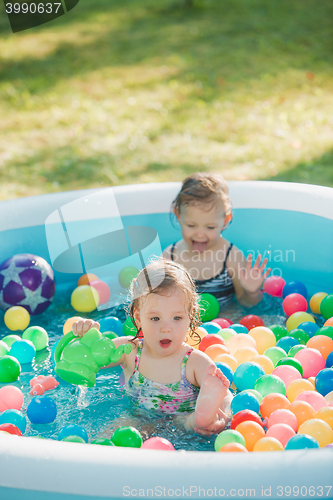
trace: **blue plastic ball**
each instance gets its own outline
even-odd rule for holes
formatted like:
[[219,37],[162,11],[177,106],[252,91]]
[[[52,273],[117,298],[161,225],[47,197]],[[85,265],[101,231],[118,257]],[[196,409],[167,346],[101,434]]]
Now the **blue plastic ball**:
[[225,363],[217,361],[218,362],[215,362],[216,365],[226,377],[229,380],[230,384],[231,385],[234,379],[234,375],[232,370],[230,366]]
[[255,384],[257,380],[265,374],[264,370],[258,363],[252,362],[244,362],[236,368],[234,375],[234,383],[238,390],[241,391],[249,389],[253,389]]
[[333,365],[333,350],[327,357],[326,362],[326,366],[327,368],[331,368]]
[[118,318],[113,316],[108,316],[110,317],[101,318],[103,319],[99,320],[101,333],[111,331],[115,333],[115,334],[119,336],[123,336],[124,335],[123,331],[123,327],[122,323]]
[[319,327],[316,323],[310,322],[303,322],[296,328],[304,330],[310,337],[310,338],[313,337],[316,332],[319,328]]
[[258,400],[255,395],[247,392],[243,392],[236,395],[233,399],[231,403],[231,410],[234,415],[240,411],[247,409],[251,410],[257,413],[259,413],[260,409],[260,405]]
[[311,436],[310,435],[302,434],[298,434],[290,438],[285,447],[285,450],[292,450],[307,449],[320,448],[320,446],[317,440]]
[[298,345],[300,344],[298,340],[293,337],[289,336],[286,336],[282,338],[276,343],[276,346],[282,348],[287,354],[293,346]]
[[26,427],[27,423],[26,418],[21,412],[15,409],[8,409],[3,412],[0,416],[0,425],[5,423],[9,423],[14,425],[20,429],[22,433],[23,434],[24,434]]
[[317,391],[318,392],[323,396],[325,397],[329,392],[333,391],[333,368],[323,368],[318,374],[315,379],[315,387]]
[[282,296],[284,298],[289,295],[293,293],[297,293],[301,295],[306,299],[307,299],[307,290],[305,286],[302,282],[297,281],[293,281],[288,283],[283,287]]
[[217,323],[211,322],[206,322],[201,325],[206,331],[209,334],[217,334],[221,329],[221,328]]
[[243,325],[239,324],[235,323],[237,324],[233,324],[229,327],[233,330],[238,334],[246,334],[250,331]]
[[55,420],[57,413],[57,408],[55,403],[53,399],[48,396],[43,395],[35,397],[31,400],[27,408],[27,415],[32,424],[44,424],[53,422]]
[[36,353],[36,349],[34,345],[31,341],[27,340],[20,339],[20,340],[15,341],[12,345],[10,349],[10,355],[17,359],[21,365],[24,364],[31,363],[35,357]]
[[60,432],[59,431],[58,440],[60,441],[69,436],[78,436],[82,438],[87,444],[88,442],[88,435],[85,429],[82,427],[78,425],[74,424],[69,424],[62,428]]

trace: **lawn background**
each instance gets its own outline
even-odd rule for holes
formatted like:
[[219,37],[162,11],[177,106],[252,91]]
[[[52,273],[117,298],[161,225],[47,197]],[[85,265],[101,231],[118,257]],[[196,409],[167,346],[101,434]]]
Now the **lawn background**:
[[4,10],[4,3],[0,2],[0,200],[58,191],[132,183],[178,180],[195,171],[219,171],[229,180],[271,180],[303,182],[333,187],[333,0],[194,0],[192,8],[182,0],[80,0],[79,5],[63,17],[39,27],[13,34]]

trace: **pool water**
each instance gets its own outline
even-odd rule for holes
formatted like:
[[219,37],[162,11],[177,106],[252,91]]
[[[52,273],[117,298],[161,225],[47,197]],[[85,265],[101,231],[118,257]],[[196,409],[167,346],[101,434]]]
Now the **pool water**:
[[[161,436],[172,442],[176,449],[207,451],[214,451],[214,436],[209,438],[197,435],[185,430],[183,426],[176,422],[175,417],[158,414],[134,408],[118,381],[122,371],[120,367],[109,369],[101,369],[98,374],[95,386],[91,388],[73,386],[56,377],[60,384],[55,390],[44,392],[53,398],[57,406],[57,416],[54,422],[49,424],[31,424],[28,418],[25,436],[38,436],[50,439],[56,439],[62,427],[68,424],[77,424],[85,428],[89,437],[89,442],[100,436],[110,438],[112,430],[122,425],[130,425],[136,427],[143,435],[144,439],[154,436]],[[51,358],[51,351],[53,344],[63,336],[63,325],[68,318],[77,315],[70,305],[70,293],[57,291],[54,301],[44,314],[32,317],[31,325],[37,325],[45,328],[49,335],[49,348],[37,353],[34,363],[30,365],[23,365],[20,377],[14,384],[24,392],[24,404],[22,411],[25,416],[27,406],[33,396],[29,395],[30,385],[30,379],[37,375],[55,375],[53,362]],[[265,295],[262,302],[250,310],[240,305],[234,300],[222,314],[237,323],[244,316],[248,314],[255,314],[261,317],[267,326],[275,324],[284,325],[286,318],[282,309],[282,299]],[[102,312],[97,311],[83,316],[97,320],[107,316],[117,316],[120,320],[125,321],[125,314],[123,306],[118,306]],[[19,333],[3,329],[1,335],[1,339],[6,335],[13,333]],[[323,322],[322,318],[317,318],[317,325],[322,326]]]

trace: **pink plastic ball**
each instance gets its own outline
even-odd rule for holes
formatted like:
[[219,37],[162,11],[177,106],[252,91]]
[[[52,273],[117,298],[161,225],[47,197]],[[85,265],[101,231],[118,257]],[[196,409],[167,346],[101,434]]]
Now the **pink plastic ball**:
[[283,309],[286,315],[289,316],[297,312],[306,312],[307,308],[307,300],[301,295],[297,293],[293,293],[285,297],[282,304]]
[[10,409],[20,410],[23,406],[24,398],[22,391],[18,388],[14,386],[5,386],[0,389],[0,411],[3,412]]
[[272,375],[275,375],[282,379],[285,384],[287,388],[292,381],[302,378],[300,373],[295,367],[288,365],[282,365],[277,367],[272,371]]
[[89,285],[95,288],[98,293],[100,299],[99,304],[104,304],[108,302],[110,298],[111,294],[110,288],[109,287],[104,281],[100,280],[94,280],[89,283]]
[[234,323],[233,322],[227,318],[216,318],[211,321],[217,324],[222,328],[227,328]]
[[171,442],[164,438],[160,437],[153,437],[148,439],[142,444],[141,449],[166,450],[169,451],[175,451],[175,449]]
[[308,349],[303,349],[297,352],[294,357],[301,363],[303,370],[303,378],[316,377],[321,370],[325,368],[325,360],[321,353],[316,349],[310,348],[306,348]]
[[296,433],[298,429],[298,422],[296,416],[292,411],[285,409],[278,409],[271,413],[270,417],[269,417],[266,425],[268,429],[277,424],[286,424],[290,426]]
[[267,430],[266,437],[271,437],[276,438],[285,448],[285,446],[289,440],[290,439],[296,434],[294,430],[288,425],[283,423],[278,423],[280,424],[275,424],[273,425]]
[[309,403],[317,413],[320,409],[327,406],[327,403],[324,397],[319,393],[315,391],[305,391],[298,395],[295,399],[295,401],[301,401]]
[[282,297],[282,290],[286,283],[284,279],[282,277],[278,276],[269,276],[265,281],[263,287],[263,291],[269,295],[277,297]]

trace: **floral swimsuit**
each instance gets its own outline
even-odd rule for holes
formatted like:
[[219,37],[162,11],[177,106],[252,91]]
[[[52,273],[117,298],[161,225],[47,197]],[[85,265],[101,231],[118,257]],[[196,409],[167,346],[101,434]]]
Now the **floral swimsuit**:
[[194,412],[196,402],[199,392],[199,388],[190,383],[187,379],[185,373],[186,363],[193,349],[190,346],[183,359],[181,366],[181,380],[175,383],[165,384],[151,381],[142,375],[139,371],[139,365],[143,344],[143,339],[140,339],[138,343],[134,372],[128,381],[124,386],[128,396],[132,398],[136,405],[149,410],[155,410],[170,414],[179,413]]

